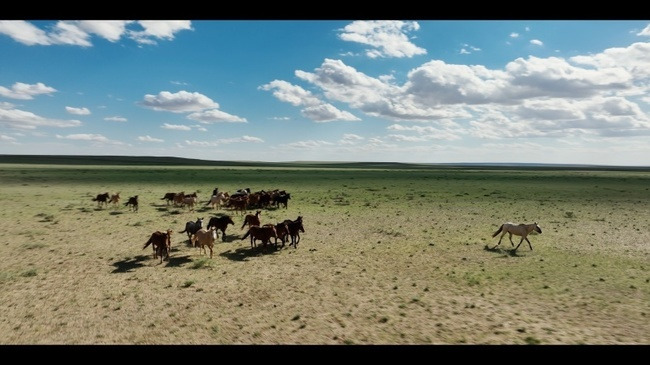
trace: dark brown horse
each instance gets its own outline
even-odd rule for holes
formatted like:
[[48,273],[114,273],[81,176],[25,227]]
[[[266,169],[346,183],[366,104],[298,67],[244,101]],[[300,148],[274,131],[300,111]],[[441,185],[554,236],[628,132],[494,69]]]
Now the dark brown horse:
[[153,255],[154,259],[160,256],[160,261],[162,264],[163,258],[169,258],[169,254],[171,250],[171,235],[173,232],[170,228],[165,232],[157,231],[153,233],[143,247],[143,250],[150,245],[152,245],[153,251]]
[[226,215],[223,216],[210,218],[207,228],[209,230],[212,226],[216,227],[216,229],[221,231],[222,233],[222,241],[225,241],[225,233],[226,229],[230,223],[231,224],[234,225],[234,222],[230,216]]
[[277,245],[277,233],[274,225],[270,224],[261,227],[259,226],[251,226],[247,232],[242,238],[242,240],[246,239],[250,234],[251,247],[256,247],[255,242],[256,239],[260,239],[265,247],[269,243],[271,238],[276,238],[276,247]]
[[292,221],[287,219],[282,223],[286,224],[289,232],[289,236],[291,237],[291,241],[290,246],[293,245],[295,249],[300,239],[300,232],[304,232],[302,216],[298,216],[297,220]]

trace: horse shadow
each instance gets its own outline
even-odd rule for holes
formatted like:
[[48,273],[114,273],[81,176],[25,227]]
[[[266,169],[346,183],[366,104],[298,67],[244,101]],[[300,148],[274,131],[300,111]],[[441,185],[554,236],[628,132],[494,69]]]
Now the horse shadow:
[[165,261],[166,263],[165,267],[179,267],[185,264],[192,262],[192,260],[189,255],[186,255],[182,256],[171,256]]
[[485,245],[484,248],[485,251],[502,254],[505,254],[514,257],[522,257],[524,256],[518,254],[516,250],[514,248],[506,249],[502,249],[499,247],[495,247],[491,248],[487,245]]
[[125,212],[119,211],[113,211],[108,214],[113,215],[120,215],[124,213]]
[[142,267],[144,267],[143,261],[147,260],[152,257],[148,255],[139,255],[132,259],[127,259],[118,261],[112,264],[112,265],[116,267],[111,273],[124,273],[131,272],[135,269]]
[[238,248],[234,250],[228,250],[219,254],[219,255],[228,259],[232,261],[248,261],[249,258],[258,256],[271,255],[275,254],[281,250],[279,246],[277,250],[273,244],[270,244],[265,247],[263,245],[259,245],[256,247],[248,247]]

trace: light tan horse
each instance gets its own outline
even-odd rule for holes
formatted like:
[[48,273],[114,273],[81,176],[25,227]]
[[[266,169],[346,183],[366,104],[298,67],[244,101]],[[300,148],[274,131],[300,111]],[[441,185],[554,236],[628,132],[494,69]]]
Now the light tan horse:
[[536,222],[529,224],[516,224],[508,222],[501,225],[499,229],[491,236],[494,237],[501,233],[501,236],[497,245],[492,248],[493,249],[499,246],[503,237],[507,233],[509,234],[509,238],[512,245],[514,248],[514,244],[512,240],[512,234],[522,237],[519,243],[515,248],[514,251],[516,251],[523,241],[525,239],[528,243],[531,251],[532,250],[532,246],[530,241],[528,240],[527,235],[534,231],[538,232],[540,234],[543,232]]
[[221,209],[221,204],[227,202],[229,198],[229,194],[226,192],[220,192],[215,195],[214,194],[211,198],[205,205],[212,205],[213,209],[217,208]]
[[214,244],[217,238],[216,227],[212,226],[209,230],[202,228],[195,233],[191,238],[193,245],[199,247],[199,254],[203,253],[207,254],[205,247],[206,245],[210,251],[210,257],[212,260],[213,254],[213,250]]

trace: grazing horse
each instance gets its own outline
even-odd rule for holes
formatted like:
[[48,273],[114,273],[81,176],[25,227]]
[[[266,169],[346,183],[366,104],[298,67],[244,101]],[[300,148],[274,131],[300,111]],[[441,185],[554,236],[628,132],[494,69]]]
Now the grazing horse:
[[530,241],[528,240],[527,235],[534,231],[538,232],[540,234],[543,232],[536,222],[529,224],[516,224],[508,222],[501,225],[499,229],[491,237],[495,237],[501,232],[501,236],[498,243],[491,249],[494,249],[500,245],[502,239],[507,232],[509,235],[509,240],[514,248],[514,244],[512,240],[512,234],[522,237],[519,243],[514,250],[515,252],[523,241],[525,239],[528,243],[531,251],[532,250],[532,246]]
[[123,205],[128,206],[130,206],[130,209],[135,212],[136,211],[138,210],[138,195],[135,196],[131,197],[130,197],[126,203]]
[[225,215],[223,216],[210,218],[209,222],[207,226],[207,229],[211,229],[209,228],[214,227],[222,232],[222,241],[225,241],[225,232],[228,225],[231,224],[234,226],[234,222],[230,216]]
[[246,215],[242,226],[241,227],[241,231],[248,223],[250,229],[251,226],[259,226],[260,224],[260,219],[259,217],[261,213],[260,209],[259,211],[258,209],[255,215],[251,214]]
[[101,204],[107,205],[110,198],[110,195],[107,191],[106,193],[100,194],[98,194],[94,199],[93,197],[92,201],[96,201],[98,205],[98,207],[101,207]]
[[[255,242],[256,239],[260,239],[265,247],[269,243],[271,238],[276,238],[276,243],[277,241],[277,233],[274,225],[266,225],[261,227],[259,226],[251,226],[247,232],[242,238],[242,240],[246,239],[250,234],[251,247],[256,247]],[[275,246],[277,247],[277,242]]]
[[180,233],[186,233],[191,243],[191,236],[194,234],[203,227],[203,219],[205,218],[197,218],[197,221],[195,222],[190,221],[186,222],[185,228],[184,230],[179,232]]
[[212,260],[213,254],[213,249],[215,241],[217,238],[216,226],[212,226],[209,230],[203,229],[203,228],[197,231],[192,239],[192,242],[195,247],[199,246],[199,254],[203,253],[207,254],[205,247],[206,245],[210,251],[210,257]]
[[298,216],[298,218],[294,221],[286,220],[282,222],[287,226],[291,240],[290,246],[293,245],[295,249],[300,239],[300,232],[305,232],[303,226],[302,216]]
[[160,261],[162,264],[163,258],[169,258],[169,253],[171,250],[171,235],[173,232],[170,228],[165,232],[157,231],[153,233],[143,247],[143,250],[151,244],[153,249],[153,255],[154,259],[160,256]]

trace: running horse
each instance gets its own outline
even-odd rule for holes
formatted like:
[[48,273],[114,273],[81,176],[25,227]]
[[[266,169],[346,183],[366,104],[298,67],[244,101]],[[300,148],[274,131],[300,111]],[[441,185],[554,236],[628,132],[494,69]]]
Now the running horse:
[[519,243],[514,250],[515,252],[524,240],[527,241],[531,251],[532,247],[531,242],[527,239],[527,235],[534,231],[540,233],[541,235],[542,231],[537,222],[530,224],[516,224],[508,222],[501,225],[499,229],[491,236],[496,237],[500,232],[501,234],[498,244],[491,249],[494,249],[500,245],[501,241],[505,234],[509,234],[509,240],[514,248],[514,244],[512,240],[512,234],[522,237]]

